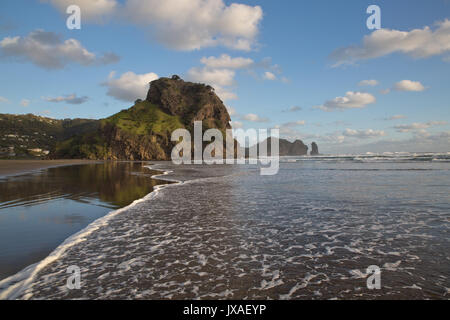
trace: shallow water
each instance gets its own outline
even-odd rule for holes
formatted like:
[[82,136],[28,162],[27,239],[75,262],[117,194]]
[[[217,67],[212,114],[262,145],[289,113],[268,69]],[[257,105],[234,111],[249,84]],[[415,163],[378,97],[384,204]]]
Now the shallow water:
[[[433,160],[434,156],[425,161],[416,161],[413,154],[410,159],[363,157],[357,159],[303,158],[284,158],[278,176],[260,176],[258,167],[251,166],[174,166],[169,163],[162,163],[155,167],[175,171],[165,177],[183,181],[160,189],[152,195],[104,221],[98,227],[66,243],[53,260],[43,263],[16,298],[154,299],[357,299],[366,298],[403,299],[448,299],[450,295],[450,162]],[[374,264],[381,268],[381,290],[369,290],[366,285],[366,268]],[[74,265],[81,267],[81,289],[72,291],[67,288],[67,268]]]
[[61,243],[67,238],[85,227],[93,221],[115,209],[123,207],[151,192],[158,181],[150,179],[151,171],[142,167],[142,163],[111,163],[76,165],[52,168],[18,176],[0,179],[0,280],[17,272],[29,265],[43,259]]

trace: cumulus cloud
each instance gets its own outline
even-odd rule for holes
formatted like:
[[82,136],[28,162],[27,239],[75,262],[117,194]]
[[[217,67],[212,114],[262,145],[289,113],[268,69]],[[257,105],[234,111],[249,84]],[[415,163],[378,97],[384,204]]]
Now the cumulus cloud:
[[442,126],[447,124],[447,122],[445,121],[428,121],[430,122],[422,123],[416,123],[400,125],[394,126],[394,127],[398,132],[407,133],[407,132],[423,130],[430,128],[434,126]]
[[260,6],[253,6],[237,3],[226,4],[223,0],[128,0],[121,2],[114,0],[43,0],[58,8],[64,15],[67,7],[72,4],[80,5],[82,13],[82,18],[92,22],[102,21],[113,17],[132,24],[136,24],[145,28],[161,43],[171,48],[179,50],[192,50],[221,45],[229,48],[249,51],[256,45],[256,39],[259,32],[259,26],[263,16],[263,11]]
[[74,39],[68,39],[63,41],[60,36],[52,32],[47,32],[43,30],[36,30],[24,37],[17,36],[15,37],[6,37],[0,41],[0,53],[3,58],[11,58],[20,61],[28,61],[40,67],[48,69],[60,69],[70,63],[76,63],[84,66],[113,63],[118,61],[119,57],[112,53],[108,53],[102,56],[98,57],[93,53],[84,48],[78,40]]
[[410,31],[404,31],[384,29],[377,30],[364,37],[362,45],[345,47],[336,50],[331,54],[331,58],[336,61],[335,66],[354,63],[360,60],[365,60],[382,57],[394,53],[403,53],[415,58],[427,58],[433,56],[447,54],[450,52],[450,20],[447,19],[441,22],[437,22],[434,30],[427,26],[421,29],[414,29]]
[[360,81],[358,85],[361,86],[376,86],[380,83],[376,80],[363,80],[361,81]]
[[272,81],[277,79],[276,75],[274,73],[267,71],[266,71],[263,76],[263,79]]
[[46,100],[46,101],[55,103],[64,102],[69,103],[67,104],[72,104],[76,105],[85,103],[88,99],[88,97],[87,96],[77,97],[76,94],[72,94],[68,95],[55,97],[47,97],[43,99]]
[[141,74],[136,74],[130,71],[123,74],[118,78],[115,78],[115,72],[111,72],[108,79],[103,85],[108,88],[107,94],[119,100],[131,102],[137,99],[141,98],[141,99],[145,98],[149,87],[149,83],[159,78],[157,74],[153,73]]
[[380,57],[395,53],[402,53],[415,58],[427,58],[432,56],[448,54],[450,51],[450,20],[447,19],[436,23],[434,30],[428,26],[421,29],[414,29],[410,31],[404,31],[385,29],[377,30],[363,38],[362,44],[358,46],[350,46],[338,49],[331,54],[331,58],[336,61],[335,66],[354,63],[360,60],[366,60]]
[[265,123],[270,121],[266,118],[262,118],[256,114],[249,113],[251,114],[244,115],[242,118],[242,120],[248,121],[250,122]]
[[249,58],[239,57],[233,58],[226,54],[222,54],[221,56],[217,57],[212,56],[208,57],[204,57],[200,60],[202,64],[209,68],[218,69],[242,69],[247,68],[253,65],[254,61]]
[[231,91],[230,90],[216,85],[217,86],[214,86],[216,94],[218,95],[221,100],[225,101],[234,100],[238,99],[238,98],[237,94]]
[[425,87],[419,82],[408,80],[403,80],[397,83],[396,83],[393,89],[394,89],[398,91],[414,91],[418,92],[426,90],[425,89]]
[[243,123],[239,121],[231,121],[230,123],[233,129],[242,129],[243,127]]
[[315,108],[330,112],[332,111],[350,109],[359,109],[364,108],[368,105],[376,102],[376,98],[372,94],[360,92],[356,92],[348,91],[344,97],[337,97],[331,100],[326,101],[323,105],[314,107]]
[[240,57],[233,58],[228,55],[224,54],[218,57],[202,57],[201,62],[205,66],[192,68],[187,72],[187,77],[190,81],[204,83],[211,85],[215,90],[216,94],[224,101],[233,100],[237,99],[237,95],[233,92],[232,92],[230,87],[234,85],[235,83],[234,79],[236,74],[236,70],[250,67],[253,63],[253,60]]
[[384,136],[387,134],[383,131],[370,129],[364,130],[356,130],[347,128],[342,134],[343,136],[361,139],[367,139]]
[[188,72],[188,76],[192,81],[206,83],[212,85],[225,86],[229,86],[233,85],[234,81],[235,71],[227,69],[211,69],[207,67],[199,68],[196,67],[189,70]]
[[105,18],[109,17],[114,14],[116,9],[118,8],[118,4],[116,0],[57,0],[40,0],[43,2],[50,3],[58,9],[65,15],[67,8],[71,5],[76,5],[80,7],[83,20],[94,21],[99,21]]
[[187,74],[188,79],[194,82],[206,83],[214,87],[216,94],[224,101],[232,100],[237,99],[237,95],[228,88],[234,84],[235,71],[230,69],[212,69],[208,67],[194,67],[189,70]]
[[152,28],[153,33],[158,40],[169,47],[181,50],[191,50],[220,45],[239,50],[251,50],[255,43],[259,30],[259,25],[263,15],[262,7],[235,3],[227,5],[221,0],[167,0],[163,1],[157,0],[127,0],[125,6],[125,14],[129,20]]
[[[233,92],[231,87],[235,85],[235,77],[237,72],[244,69],[248,74],[255,75],[256,78],[260,78],[256,74],[255,70],[259,68],[264,68],[280,72],[278,66],[271,64],[271,58],[266,58],[260,62],[254,62],[251,58],[237,57],[232,57],[226,54],[223,54],[217,57],[213,56],[208,57],[204,57],[199,61],[204,65],[201,67],[192,67],[187,73],[187,78],[191,81],[205,83],[213,86],[216,92],[221,99],[225,101],[230,100],[237,99],[237,95]],[[272,80],[276,80],[275,73],[267,71],[263,78]]]

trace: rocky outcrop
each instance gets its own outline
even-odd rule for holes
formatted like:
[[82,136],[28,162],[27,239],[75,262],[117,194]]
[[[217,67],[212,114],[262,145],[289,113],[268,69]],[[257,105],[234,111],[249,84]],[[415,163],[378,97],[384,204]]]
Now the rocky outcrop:
[[171,78],[161,78],[150,83],[150,88],[145,101],[136,100],[135,105],[108,118],[100,120],[100,126],[96,131],[76,136],[57,145],[50,157],[55,158],[80,158],[110,160],[170,160],[172,150],[176,143],[171,141],[171,135],[174,130],[182,128],[186,129],[193,134],[193,125],[195,121],[203,121],[203,131],[213,128],[221,130],[225,134],[225,130],[231,128],[230,123],[231,119],[225,106],[211,86],[184,81],[176,75]]
[[158,106],[165,112],[171,115],[180,117],[185,125],[189,127],[193,125],[194,121],[203,121],[203,126],[207,128],[215,128],[223,130],[231,127],[229,123],[231,119],[225,106],[220,98],[215,94],[214,90],[211,86],[207,85],[183,81],[180,77],[174,75],[171,79],[167,78],[161,78],[151,83],[146,100],[153,104]]
[[[308,153],[308,146],[305,145],[301,140],[297,140],[291,143],[290,141],[283,139],[278,139],[279,141],[279,156],[300,156],[307,155]],[[277,138],[269,138],[266,140],[267,146],[267,151],[268,155],[271,155],[271,146],[272,140]]]
[[318,146],[314,141],[311,146],[312,149],[310,154],[311,156],[315,156],[319,155],[319,151]]

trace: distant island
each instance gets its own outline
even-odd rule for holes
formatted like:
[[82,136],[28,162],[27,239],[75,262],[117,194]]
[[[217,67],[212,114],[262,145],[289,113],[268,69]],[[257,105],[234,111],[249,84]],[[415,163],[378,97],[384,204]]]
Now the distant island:
[[[145,100],[138,99],[132,107],[104,119],[97,120],[87,119],[70,119],[58,120],[29,114],[25,115],[0,114],[0,158],[88,159],[93,160],[170,160],[172,150],[176,143],[171,141],[171,134],[174,130],[182,128],[192,131],[194,121],[202,121],[204,130],[215,128],[223,132],[227,129],[231,129],[231,118],[223,102],[209,85],[188,82],[175,75],[170,78],[161,78],[152,82]],[[280,149],[280,156],[300,156],[308,154],[308,147],[300,139],[292,143],[283,139],[279,139]],[[318,155],[318,145],[313,143],[311,155]],[[270,143],[267,151],[270,153]]]

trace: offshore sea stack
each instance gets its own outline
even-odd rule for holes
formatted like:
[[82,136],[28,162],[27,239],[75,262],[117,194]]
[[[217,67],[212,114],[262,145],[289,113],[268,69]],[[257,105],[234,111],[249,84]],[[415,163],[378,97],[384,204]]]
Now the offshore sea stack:
[[[279,145],[279,155],[282,156],[303,156],[308,154],[308,146],[304,144],[301,140],[297,140],[293,142],[283,139],[278,139]],[[271,146],[272,140],[276,140],[276,138],[270,137],[264,142],[262,143],[267,143],[267,151],[268,155],[272,155],[271,150]]]
[[311,146],[312,148],[310,155],[312,156],[316,156],[319,155],[319,151],[318,146],[314,141]]

